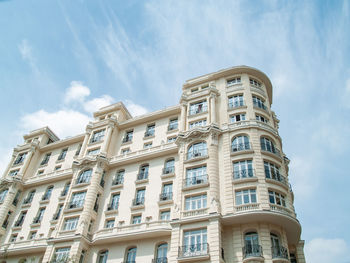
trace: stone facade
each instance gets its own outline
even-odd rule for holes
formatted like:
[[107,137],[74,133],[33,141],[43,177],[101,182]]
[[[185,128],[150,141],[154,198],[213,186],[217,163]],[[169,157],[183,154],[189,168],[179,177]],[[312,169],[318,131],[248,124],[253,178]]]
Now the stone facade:
[[0,191],[0,262],[108,262],[112,263],[129,262],[149,263],[182,262],[223,262],[230,263],[253,262],[292,262],[304,263],[303,242],[300,238],[301,230],[293,205],[294,196],[288,180],[288,159],[282,151],[282,142],[278,132],[278,119],[270,108],[272,101],[272,85],[265,73],[251,67],[239,66],[198,77],[187,81],[184,85],[179,105],[133,118],[121,102],[105,107],[94,113],[94,121],[87,124],[86,133],[61,140],[47,127],[33,131],[24,136],[24,144],[15,147],[12,158],[1,180]]

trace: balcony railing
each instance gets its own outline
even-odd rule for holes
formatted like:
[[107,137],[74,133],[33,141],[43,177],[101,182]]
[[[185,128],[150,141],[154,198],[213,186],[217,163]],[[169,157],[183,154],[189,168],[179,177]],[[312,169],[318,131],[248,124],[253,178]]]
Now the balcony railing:
[[161,258],[152,259],[152,263],[168,263],[168,261],[167,257],[159,257]]
[[147,131],[144,133],[144,137],[150,137],[155,135],[155,132],[153,131]]
[[163,170],[163,174],[171,174],[175,172],[175,167],[174,166],[170,166],[168,167],[164,167]]
[[137,180],[143,180],[148,179],[148,172],[143,172],[145,173],[139,173],[137,176]]
[[160,199],[158,200],[162,201],[165,201],[172,200],[173,194],[172,192],[164,192],[166,193],[161,193],[160,195]]
[[281,258],[288,259],[288,252],[287,248],[286,248],[282,246],[272,246],[271,248],[272,254],[272,258]]
[[247,168],[249,169],[244,169],[236,171],[233,172],[233,179],[237,180],[238,179],[250,178],[254,176],[254,170],[251,168]]
[[190,245],[180,246],[178,250],[178,256],[179,258],[188,257],[194,257],[208,255],[209,253],[209,244],[207,243],[198,243],[200,244],[196,244]]
[[77,178],[76,183],[77,184],[90,183],[91,177],[90,175],[89,177],[81,178]]
[[280,150],[276,148],[273,146],[272,146],[268,143],[261,143],[261,150],[265,151],[270,152],[278,156],[278,157],[282,157],[281,156]]
[[187,153],[187,160],[190,160],[196,158],[204,157],[208,155],[208,153],[207,149],[200,149],[196,150],[190,151]]
[[24,219],[19,219],[21,220],[17,220],[14,225],[15,227],[19,227],[22,226],[22,225],[24,221]]
[[68,207],[68,209],[81,208],[83,206],[84,202],[84,200],[79,200],[81,201],[75,201],[69,202]]
[[243,250],[243,259],[250,257],[262,257],[263,255],[263,251],[261,246],[259,245],[246,245],[248,246],[244,246],[242,250]]
[[117,202],[113,202],[109,204],[108,203],[107,210],[109,211],[118,210],[119,203]]
[[282,183],[288,187],[290,185],[287,183],[287,179],[284,176],[279,173],[273,172],[271,172],[270,176],[269,174],[265,174],[265,175],[267,179],[271,179]]
[[116,178],[112,181],[112,185],[118,185],[123,184],[123,179],[121,178]]
[[228,107],[231,108],[241,107],[244,106],[244,102],[243,100],[241,101],[233,101],[229,102]]
[[251,148],[250,143],[246,142],[247,143],[243,143],[233,144],[231,148],[232,152],[236,152],[246,150],[250,150]]
[[131,142],[132,141],[132,137],[128,136],[127,136],[122,139],[122,143]]
[[40,217],[42,216],[38,216],[33,219],[33,224],[35,224],[40,223],[42,218]]
[[206,174],[202,174],[204,175],[199,175],[192,177],[186,178],[185,181],[185,187],[189,187],[191,186],[204,184],[208,183],[208,175]]
[[256,107],[263,109],[267,111],[267,107],[262,103],[257,102],[253,101],[253,106]]
[[140,198],[137,198],[133,199],[133,206],[145,205],[144,204],[144,197]]
[[26,198],[25,200],[24,198],[23,204],[27,204],[31,203],[32,199],[33,198]]
[[189,111],[189,115],[195,115],[203,112],[207,112],[208,110],[208,106],[206,105],[201,105],[203,106],[199,106],[195,108],[190,109]]

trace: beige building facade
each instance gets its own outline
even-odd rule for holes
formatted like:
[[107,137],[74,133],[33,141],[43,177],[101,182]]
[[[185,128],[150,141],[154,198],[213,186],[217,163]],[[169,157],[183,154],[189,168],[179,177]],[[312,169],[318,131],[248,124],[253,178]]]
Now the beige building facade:
[[288,180],[288,159],[282,151],[282,142],[278,132],[278,119],[271,109],[272,99],[272,84],[266,75],[257,69],[245,66],[238,66],[188,80],[183,86],[179,105],[133,118],[121,102],[102,108],[93,114],[94,120],[86,125],[86,133],[61,140],[47,127],[33,131],[24,136],[24,143],[14,148],[12,158],[1,180],[0,191],[0,262],[13,263],[22,262],[37,262],[160,263],[203,262],[232,263],[253,262],[304,263],[303,242],[300,238],[301,228],[296,216],[293,204],[294,195]]

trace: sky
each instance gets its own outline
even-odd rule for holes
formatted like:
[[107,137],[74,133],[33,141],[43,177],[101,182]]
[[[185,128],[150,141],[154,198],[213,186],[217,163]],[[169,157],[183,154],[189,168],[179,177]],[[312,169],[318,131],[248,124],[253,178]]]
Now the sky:
[[350,178],[347,165],[350,154],[350,1],[273,0],[269,1],[259,0],[241,1],[179,0],[175,1],[157,0],[143,1],[95,0],[0,0],[0,126],[0,174],[4,171],[9,161],[14,146],[23,142],[22,136],[33,129],[49,125],[60,138],[83,133],[87,122],[92,119],[92,112],[103,106],[122,100],[134,116],[178,104],[182,85],[187,79],[233,66],[244,65],[255,67],[266,73],[273,83],[273,109],[280,120],[280,134],[283,140],[283,152],[291,159],[289,177],[295,196],[295,208],[302,227],[302,237],[305,241],[305,250],[307,263],[350,263],[350,196],[349,192]]

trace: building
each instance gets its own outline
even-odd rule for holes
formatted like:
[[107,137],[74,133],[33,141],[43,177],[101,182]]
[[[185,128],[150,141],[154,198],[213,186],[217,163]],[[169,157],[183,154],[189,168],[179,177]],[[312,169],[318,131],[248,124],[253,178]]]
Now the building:
[[301,230],[293,205],[294,196],[288,180],[288,159],[282,151],[282,142],[278,132],[278,120],[270,107],[272,102],[272,84],[266,75],[257,69],[245,66],[238,66],[188,80],[184,85],[179,105],[133,118],[121,102],[102,108],[94,113],[94,121],[86,125],[86,133],[61,140],[47,127],[33,131],[24,136],[24,143],[14,148],[12,159],[1,180],[0,205],[0,262],[55,262],[162,263],[203,262],[238,263],[247,262],[304,263],[303,242],[300,238]]

